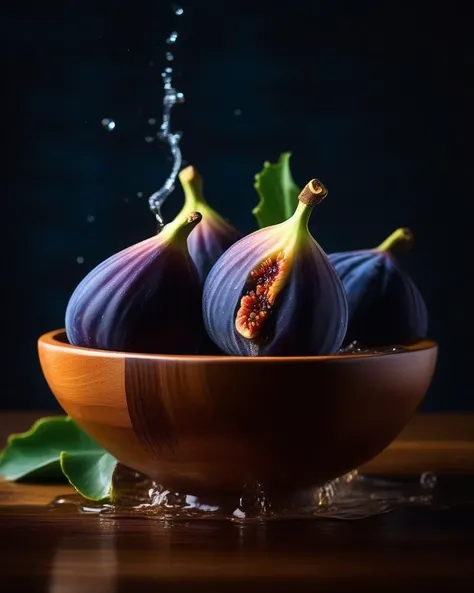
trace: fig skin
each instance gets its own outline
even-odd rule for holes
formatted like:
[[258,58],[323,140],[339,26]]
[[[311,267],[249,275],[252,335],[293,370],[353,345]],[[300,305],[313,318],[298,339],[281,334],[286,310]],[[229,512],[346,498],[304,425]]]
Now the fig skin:
[[124,352],[174,354],[191,354],[197,351],[205,335],[202,320],[202,288],[196,268],[187,250],[187,236],[201,220],[201,213],[193,212],[179,217],[164,227],[160,233],[114,254],[88,273],[75,289],[68,303],[66,311],[66,331],[69,342],[75,346]]
[[344,285],[349,309],[349,320],[345,344],[357,341],[368,347],[395,345],[408,345],[427,337],[428,315],[425,302],[419,290],[410,277],[401,267],[394,256],[396,252],[409,249],[413,242],[413,235],[408,228],[400,228],[393,232],[381,245],[374,249],[359,250],[329,254],[329,258]]
[[302,356],[334,354],[338,351],[344,339],[348,315],[346,299],[342,284],[322,249],[309,232],[308,222],[313,206],[327,196],[327,189],[317,180],[311,180],[299,195],[299,204],[293,216],[282,223],[261,229],[241,239],[227,250],[212,268],[204,285],[203,312],[205,327],[211,339],[225,353],[237,356]]
[[187,242],[189,252],[195,264],[203,285],[211,268],[223,253],[233,244],[242,237],[241,233],[231,225],[206,202],[203,193],[203,179],[192,165],[180,170],[179,179],[185,194],[185,201],[182,212],[199,211],[202,215],[202,222],[189,234]]

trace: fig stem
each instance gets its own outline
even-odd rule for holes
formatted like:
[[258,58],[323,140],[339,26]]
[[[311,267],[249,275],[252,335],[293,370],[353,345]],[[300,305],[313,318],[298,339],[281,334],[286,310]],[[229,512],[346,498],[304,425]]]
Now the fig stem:
[[160,233],[160,237],[164,236],[168,239],[186,244],[187,238],[196,225],[202,220],[202,216],[200,212],[192,211],[188,211],[182,215],[178,215],[174,220],[166,225]]
[[410,249],[413,243],[414,239],[413,234],[409,228],[402,227],[396,230],[375,249],[383,252],[393,253],[406,251]]
[[313,179],[308,182],[300,193],[298,197],[299,202],[296,210],[293,216],[302,223],[308,223],[313,207],[318,204],[327,196],[328,192],[325,186],[317,179]]
[[319,203],[327,196],[328,192],[325,186],[317,179],[311,179],[305,186],[298,196],[298,200],[302,203],[311,206],[313,206]]
[[186,211],[194,210],[198,210],[201,205],[206,205],[206,201],[203,194],[203,181],[201,176],[193,166],[188,166],[180,171],[179,175],[179,179],[184,191],[185,197],[185,207]]

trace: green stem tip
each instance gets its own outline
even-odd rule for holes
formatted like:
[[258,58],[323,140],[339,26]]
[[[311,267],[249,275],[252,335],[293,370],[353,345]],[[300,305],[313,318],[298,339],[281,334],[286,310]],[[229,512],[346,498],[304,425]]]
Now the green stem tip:
[[412,245],[414,240],[414,236],[412,232],[409,228],[402,227],[396,230],[376,248],[376,250],[386,252],[393,253],[406,251],[410,249]]
[[308,182],[298,196],[298,205],[294,214],[290,220],[297,220],[299,224],[307,227],[308,222],[314,205],[318,204],[327,196],[328,192],[325,186],[318,179],[313,179]]
[[189,213],[189,211],[181,215],[178,215],[174,220],[165,226],[159,235],[161,237],[172,240],[177,240],[182,242],[186,242],[188,236],[195,227],[202,219],[202,213],[193,211]]
[[187,166],[179,172],[179,179],[185,194],[185,206],[187,210],[193,209],[197,209],[198,205],[207,204],[203,195],[203,182],[202,178],[194,166]]

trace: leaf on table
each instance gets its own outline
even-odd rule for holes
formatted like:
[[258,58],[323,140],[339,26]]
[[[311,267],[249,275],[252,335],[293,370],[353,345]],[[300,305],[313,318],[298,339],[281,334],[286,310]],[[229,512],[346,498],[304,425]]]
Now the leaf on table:
[[117,462],[115,458],[105,451],[99,451],[95,452],[73,453],[62,452],[60,460],[61,467],[64,474],[75,489],[85,498],[95,501],[107,499],[111,496],[112,488],[112,478]]
[[7,480],[14,481],[25,478],[34,474],[36,480],[42,481],[42,476],[47,476],[60,469],[60,455],[62,451],[84,451],[97,449],[97,445],[83,432],[73,420],[68,417],[59,416],[42,418],[35,422],[29,430],[23,433],[10,435],[0,457],[0,474]]
[[9,435],[6,446],[0,455],[0,475],[9,481],[26,480],[37,483],[54,480],[64,482],[66,477],[75,489],[87,499],[99,500],[107,497],[111,490],[111,476],[117,461],[94,441],[69,417],[58,416],[39,419],[27,432]]
[[260,228],[280,223],[288,219],[294,212],[298,203],[298,196],[301,190],[296,184],[292,177],[290,167],[290,162],[291,152],[286,152],[281,154],[279,160],[275,163],[265,162],[263,170],[255,176],[255,182],[254,186],[260,198],[259,202],[252,212],[256,218]]

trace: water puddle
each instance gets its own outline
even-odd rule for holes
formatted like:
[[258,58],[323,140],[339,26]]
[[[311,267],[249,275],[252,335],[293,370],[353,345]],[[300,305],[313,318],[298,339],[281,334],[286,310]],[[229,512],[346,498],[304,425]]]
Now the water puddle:
[[433,472],[426,472],[417,478],[386,478],[360,475],[356,470],[320,487],[283,496],[273,495],[269,497],[262,485],[257,482],[245,486],[240,493],[222,494],[218,493],[202,497],[170,491],[133,471],[120,465],[114,481],[115,503],[92,503],[77,495],[70,495],[56,499],[52,504],[53,508],[68,506],[77,508],[78,512],[116,518],[131,518],[136,517],[167,521],[212,520],[243,522],[313,519],[358,520],[409,507],[432,509],[449,508],[459,504],[474,503],[474,480],[470,487],[454,488],[451,480],[444,485]]

